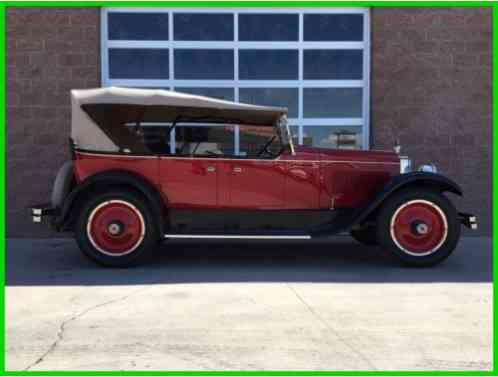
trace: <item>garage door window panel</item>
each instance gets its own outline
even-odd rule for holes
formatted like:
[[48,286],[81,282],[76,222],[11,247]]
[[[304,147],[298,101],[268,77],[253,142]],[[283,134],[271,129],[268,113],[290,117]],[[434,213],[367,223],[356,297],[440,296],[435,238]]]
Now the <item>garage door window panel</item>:
[[363,41],[363,15],[359,14],[304,14],[304,41]]
[[109,49],[109,74],[111,79],[167,79],[169,76],[169,52],[165,49]]
[[175,79],[198,80],[233,80],[234,76],[234,54],[233,50],[217,49],[176,49],[174,52],[175,66]]
[[363,77],[363,50],[327,50],[321,49],[319,50],[304,50],[304,80],[361,80]]
[[185,13],[178,13],[174,15],[174,39],[177,41],[232,41],[234,38],[234,29],[233,14],[207,14]]
[[239,79],[244,80],[298,80],[298,50],[239,50]]
[[358,118],[362,117],[362,88],[304,88],[304,118]]
[[168,14],[162,13],[109,13],[108,18],[108,39],[113,40],[168,40],[169,23]]
[[239,41],[297,41],[299,36],[299,16],[296,14],[240,14],[238,19],[239,31]]

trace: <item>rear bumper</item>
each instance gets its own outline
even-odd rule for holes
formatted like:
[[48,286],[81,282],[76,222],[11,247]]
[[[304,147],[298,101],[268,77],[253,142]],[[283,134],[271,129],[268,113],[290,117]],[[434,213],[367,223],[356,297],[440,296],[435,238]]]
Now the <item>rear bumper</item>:
[[54,208],[49,204],[40,204],[30,207],[31,211],[32,221],[35,223],[40,223],[45,222],[44,220],[48,219],[51,222],[49,223],[53,222],[51,221],[54,216],[56,212]]
[[458,215],[461,222],[464,225],[470,229],[475,230],[478,228],[477,218],[475,215],[467,213],[459,212]]

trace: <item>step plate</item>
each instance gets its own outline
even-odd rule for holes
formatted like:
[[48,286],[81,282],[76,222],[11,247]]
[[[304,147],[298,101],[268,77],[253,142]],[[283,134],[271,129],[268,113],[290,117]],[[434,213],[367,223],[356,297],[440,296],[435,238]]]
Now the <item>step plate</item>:
[[189,239],[271,239],[294,240],[304,240],[311,239],[311,235],[247,235],[239,234],[241,235],[232,234],[228,235],[200,234],[165,234],[164,238]]

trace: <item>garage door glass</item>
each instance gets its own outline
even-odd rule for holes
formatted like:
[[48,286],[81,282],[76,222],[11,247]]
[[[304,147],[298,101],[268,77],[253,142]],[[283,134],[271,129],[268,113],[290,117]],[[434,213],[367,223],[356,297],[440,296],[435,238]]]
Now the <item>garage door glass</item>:
[[[144,8],[104,8],[102,20],[102,84],[133,87],[162,88],[223,99],[255,104],[287,107],[291,129],[296,143],[331,148],[369,148],[369,10],[364,8],[282,8],[278,9],[252,8],[235,10],[226,8],[182,9],[148,7]],[[233,132],[233,152],[241,155],[247,147],[247,135],[243,134],[240,127],[235,126]],[[170,152],[175,153],[177,139],[173,131],[171,138]]]

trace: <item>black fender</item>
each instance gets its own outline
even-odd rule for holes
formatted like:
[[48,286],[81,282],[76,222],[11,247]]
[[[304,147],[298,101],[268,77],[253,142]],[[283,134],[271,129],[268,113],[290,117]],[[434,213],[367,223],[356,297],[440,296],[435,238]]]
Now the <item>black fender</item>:
[[352,222],[351,226],[357,225],[363,221],[395,193],[402,189],[413,187],[423,187],[441,192],[450,192],[460,196],[464,195],[459,185],[450,179],[440,174],[424,172],[411,172],[398,175],[393,177],[376,196],[368,205],[360,209]]
[[349,231],[354,227],[360,225],[368,220],[368,216],[372,214],[387,200],[400,190],[411,187],[421,187],[442,192],[451,192],[459,196],[463,195],[461,188],[454,182],[448,178],[439,174],[423,172],[412,172],[394,176],[372,200],[365,206],[354,209],[345,209],[340,212],[333,222],[316,227],[311,230],[311,234],[316,237],[323,236],[327,236]]
[[60,230],[69,230],[74,221],[80,200],[84,200],[87,195],[91,195],[93,189],[103,190],[107,187],[118,186],[121,188],[130,188],[137,191],[145,197],[150,204],[150,208],[153,212],[154,216],[157,220],[157,223],[160,234],[164,234],[164,230],[166,215],[165,211],[167,203],[164,203],[163,199],[157,188],[146,179],[136,174],[123,170],[109,170],[100,172],[87,178],[82,182],[74,187],[72,191],[68,194],[58,212],[55,224],[56,228]]

